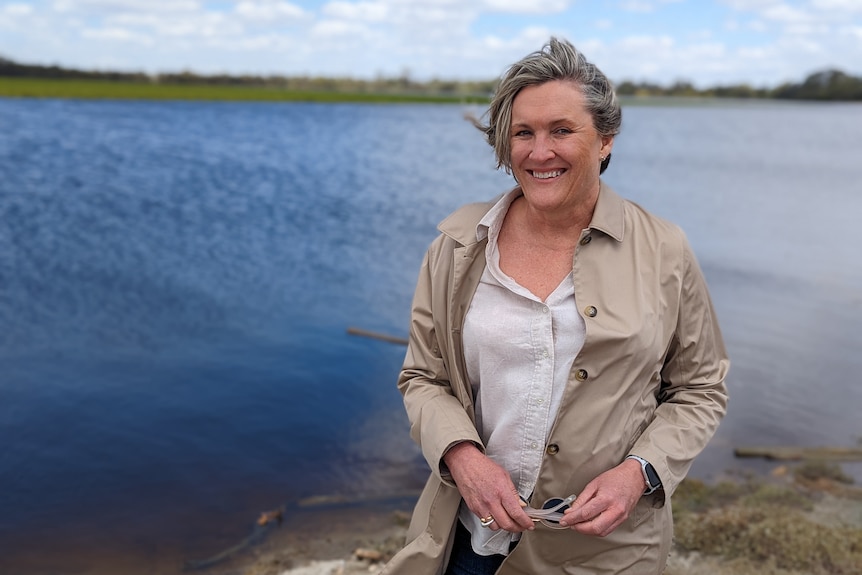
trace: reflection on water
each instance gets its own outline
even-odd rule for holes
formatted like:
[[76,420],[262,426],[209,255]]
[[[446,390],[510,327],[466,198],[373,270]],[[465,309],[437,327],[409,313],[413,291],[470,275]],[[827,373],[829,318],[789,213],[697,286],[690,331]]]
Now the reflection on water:
[[[345,334],[350,325],[404,336],[416,270],[437,222],[460,203],[493,197],[511,184],[506,174],[494,172],[491,152],[455,106],[399,106],[85,102],[0,100],[0,436],[8,439],[0,455],[0,572],[33,573],[103,567],[103,572],[168,573],[243,539],[258,512],[319,494],[377,495],[415,491],[425,479],[425,464],[408,437],[406,420],[394,383],[404,348]],[[732,460],[732,447],[743,444],[853,444],[862,433],[858,425],[862,272],[855,250],[862,238],[855,220],[862,211],[855,160],[861,150],[859,106],[757,104],[702,108],[627,108],[607,180],[617,191],[685,227],[705,271],[733,360],[729,417],[692,472],[708,478],[732,467],[761,465]],[[326,513],[313,509],[294,516],[295,529]]]
[[[855,445],[862,437],[858,417],[849,406],[862,404],[860,333],[862,326],[862,269],[857,251],[862,242],[862,229],[855,222],[862,213],[862,195],[857,184],[862,173],[852,158],[862,152],[862,143],[857,136],[862,125],[859,105],[753,103],[719,108],[630,108],[625,112],[623,132],[614,149],[615,172],[608,179],[632,198],[685,227],[703,267],[719,314],[732,363],[729,385],[731,396],[728,414],[716,437],[694,466],[693,473],[709,477],[742,465],[766,469],[768,462],[733,460],[732,448],[739,445]],[[846,464],[846,470],[862,481],[862,464]]]

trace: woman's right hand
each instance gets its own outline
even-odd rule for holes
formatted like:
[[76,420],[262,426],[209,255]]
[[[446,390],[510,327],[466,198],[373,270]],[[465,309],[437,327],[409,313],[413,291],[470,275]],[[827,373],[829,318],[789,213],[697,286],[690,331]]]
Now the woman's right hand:
[[523,510],[519,495],[507,471],[484,454],[472,442],[463,442],[455,445],[446,452],[443,458],[460,493],[470,510],[480,518],[493,517],[495,521],[488,526],[493,530],[503,529],[510,532],[516,533],[534,529],[534,522]]

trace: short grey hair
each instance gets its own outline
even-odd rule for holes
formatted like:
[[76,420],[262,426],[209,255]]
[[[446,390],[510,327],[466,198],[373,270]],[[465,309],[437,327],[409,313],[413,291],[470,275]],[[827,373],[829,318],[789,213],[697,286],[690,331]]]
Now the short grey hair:
[[[484,125],[477,121],[476,126],[485,133],[488,142],[494,149],[498,168],[504,168],[507,173],[511,173],[510,129],[514,99],[523,88],[557,80],[567,80],[575,82],[583,91],[587,111],[591,114],[595,128],[601,136],[615,136],[619,133],[622,119],[621,106],[611,83],[601,70],[589,61],[570,42],[551,37],[541,50],[531,53],[511,66],[504,75],[492,99],[487,115],[489,123]],[[604,172],[610,160],[609,154],[602,163],[600,172]]]

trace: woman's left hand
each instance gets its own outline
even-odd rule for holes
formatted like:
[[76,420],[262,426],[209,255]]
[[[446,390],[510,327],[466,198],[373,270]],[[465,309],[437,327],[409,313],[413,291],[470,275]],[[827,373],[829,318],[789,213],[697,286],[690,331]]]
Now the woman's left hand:
[[583,490],[565,513],[560,525],[569,527],[583,534],[603,537],[608,535],[626,520],[644,493],[645,485],[640,465],[637,461],[629,459],[600,475],[587,484]]

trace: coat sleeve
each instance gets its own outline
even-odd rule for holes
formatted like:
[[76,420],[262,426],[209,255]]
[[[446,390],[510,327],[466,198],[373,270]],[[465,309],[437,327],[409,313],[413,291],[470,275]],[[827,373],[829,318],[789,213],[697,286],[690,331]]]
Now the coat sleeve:
[[445,241],[442,236],[434,242],[423,259],[412,304],[408,347],[398,382],[410,424],[411,437],[417,442],[431,470],[449,485],[454,485],[442,459],[444,454],[453,444],[470,440],[483,449],[476,427],[462,402],[453,391],[450,379],[446,329],[450,297],[447,278],[451,267],[451,257],[446,257]]
[[694,459],[709,442],[726,411],[728,397],[725,380],[729,367],[729,361],[715,313],[702,272],[684,235],[679,231],[681,239],[681,280],[676,324],[661,372],[661,385],[655,417],[630,451],[651,462],[661,478],[666,497],[670,497],[687,473]]

